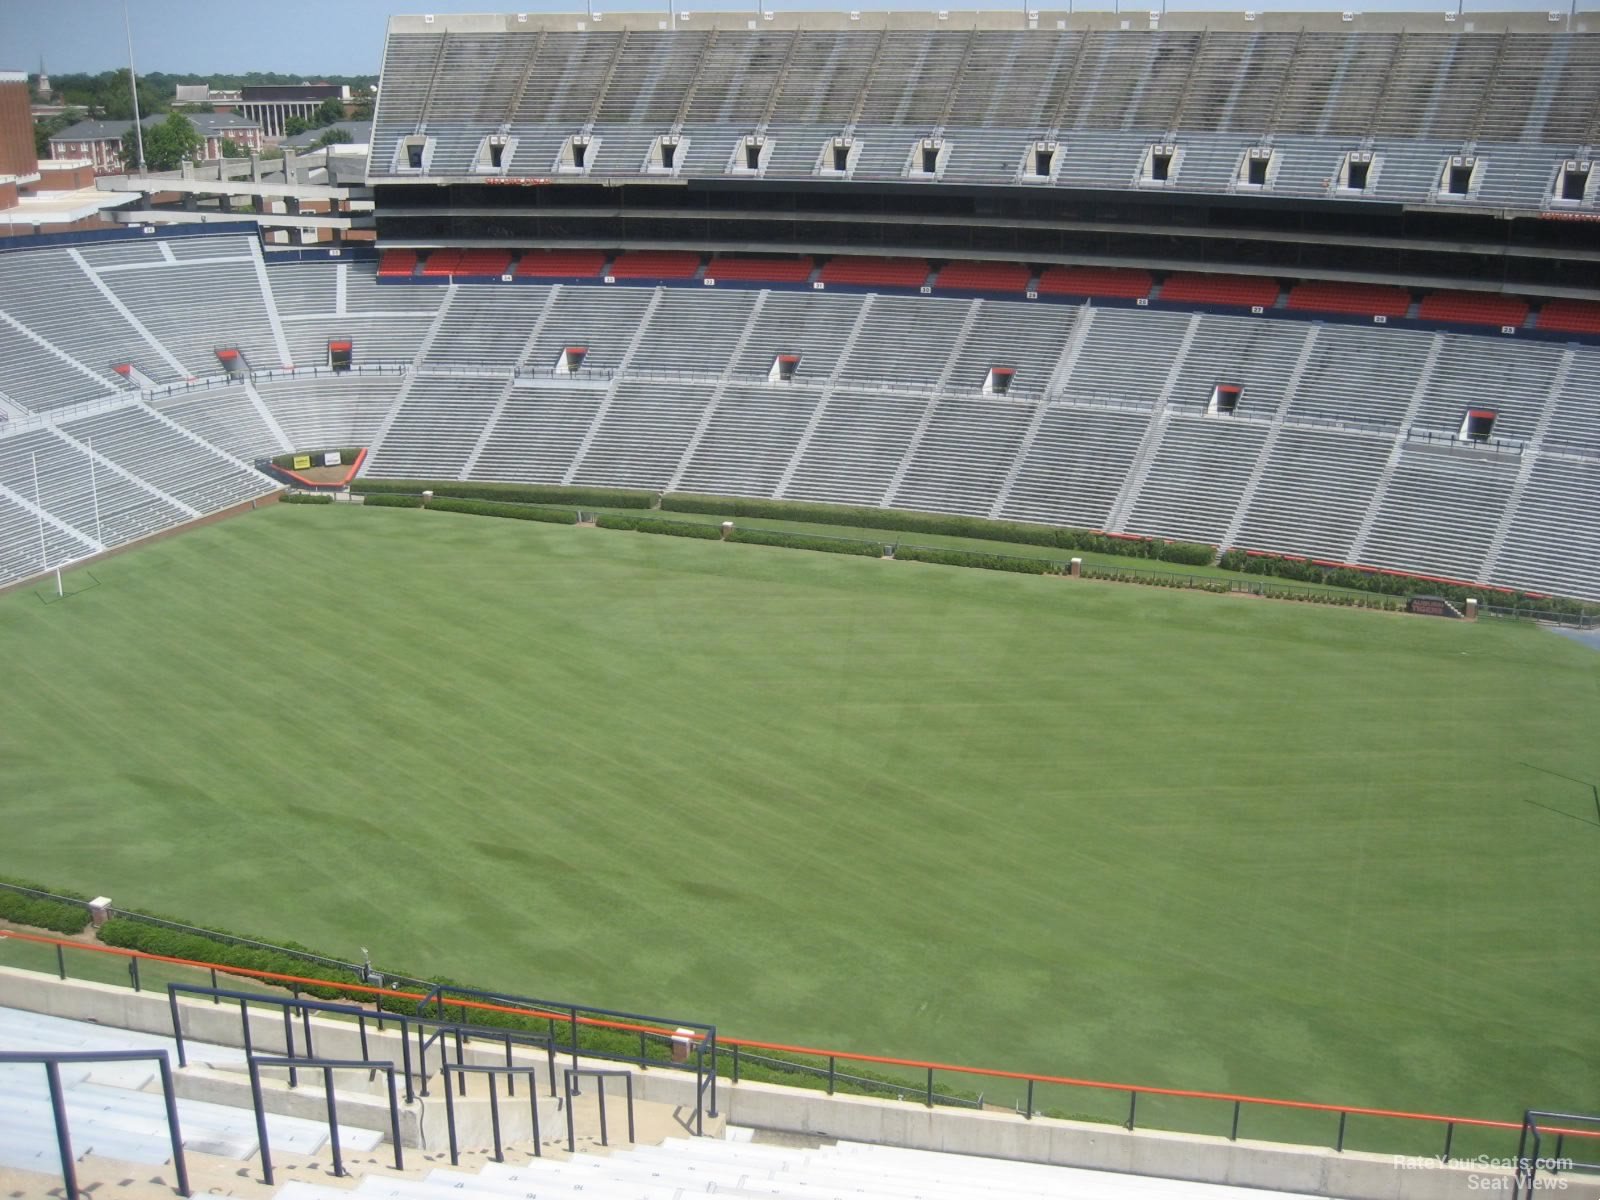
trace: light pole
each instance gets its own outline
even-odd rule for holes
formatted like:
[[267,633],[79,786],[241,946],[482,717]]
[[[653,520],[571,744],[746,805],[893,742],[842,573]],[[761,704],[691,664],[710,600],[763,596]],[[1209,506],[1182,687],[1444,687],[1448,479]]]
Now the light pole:
[[128,48],[130,71],[130,85],[134,116],[134,127],[137,150],[137,169],[139,174],[144,174],[145,164],[141,120],[138,100],[136,74],[134,66],[133,46],[127,0],[123,0],[125,30]]

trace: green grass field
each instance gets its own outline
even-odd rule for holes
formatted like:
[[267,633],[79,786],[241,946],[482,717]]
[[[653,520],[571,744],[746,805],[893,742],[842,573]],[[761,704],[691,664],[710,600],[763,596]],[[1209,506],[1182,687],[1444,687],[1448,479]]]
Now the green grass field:
[[[1600,898],[1600,816],[1588,781],[1600,779],[1600,654],[1529,626],[1435,621],[1397,615],[412,511],[277,506],[94,565],[99,586],[49,605],[31,591],[0,598],[0,871],[355,958],[528,994],[714,1021],[728,1034],[1086,1077],[1512,1119],[1526,1106],[1600,1110],[1596,905]],[[1040,1101],[1120,1117],[1127,1099]]]

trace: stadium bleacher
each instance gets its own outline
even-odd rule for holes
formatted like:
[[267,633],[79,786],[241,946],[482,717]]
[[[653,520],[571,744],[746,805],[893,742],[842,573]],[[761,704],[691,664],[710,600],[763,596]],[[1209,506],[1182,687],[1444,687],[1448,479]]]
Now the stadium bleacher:
[[[113,244],[17,254],[28,273],[0,272],[0,284],[54,268],[143,348],[140,363],[174,362],[208,380],[85,417],[73,405],[112,402],[114,372],[103,389],[44,334],[24,338],[36,387],[15,391],[60,414],[57,434],[0,429],[0,476],[13,578],[39,562],[36,528],[28,550],[29,454],[42,448],[44,513],[62,523],[46,533],[75,557],[94,541],[83,440],[93,439],[104,543],[118,544],[272,488],[240,463],[284,451],[370,446],[369,475],[595,483],[881,504],[1149,532],[1498,582],[1485,568],[1514,569],[1520,586],[1593,592],[1589,568],[1565,550],[1540,569],[1534,527],[1516,505],[1535,504],[1553,528],[1571,529],[1547,485],[1600,453],[1594,398],[1600,349],[1450,332],[1177,311],[1169,276],[1157,310],[1114,306],[1155,287],[1149,273],[1057,266],[1042,272],[1041,294],[1122,293],[1080,304],[734,288],[575,285],[380,287],[374,263],[348,260],[257,265],[236,238],[195,240],[181,259],[145,242],[125,256]],[[1300,283],[1286,301],[1296,311],[1397,309],[1404,291]],[[605,252],[525,252],[517,262],[494,250],[493,263],[519,271],[542,259],[558,272],[600,270]],[[1468,407],[1494,410],[1493,446],[1450,449]],[[810,275],[808,260],[727,258],[735,273]],[[867,260],[867,277],[926,278],[927,263]],[[351,339],[361,373],[327,372],[327,341]],[[225,382],[216,349],[239,346],[255,378]],[[1203,308],[1235,285],[1213,280],[1178,287]],[[30,295],[3,316],[84,335],[39,314]],[[1231,418],[1209,411],[1220,385],[1241,389]],[[571,383],[553,373],[572,345],[585,351]],[[992,267],[951,265],[940,278],[993,279]],[[782,390],[768,382],[779,355],[797,359]],[[272,314],[300,371],[281,371]],[[136,331],[90,278],[96,273],[138,323]],[[160,296],[193,280],[195,295],[171,305]],[[1453,487],[1471,490],[1472,506],[1442,502]]]
[[[1166,185],[1193,192],[1235,192],[1246,152],[1265,143],[1274,149],[1264,186],[1282,195],[1437,203],[1443,166],[1471,142],[1485,165],[1472,182],[1474,194],[1505,207],[1542,208],[1551,202],[1551,167],[1592,138],[1587,109],[1556,97],[1592,94],[1600,80],[1599,34],[1460,29],[1426,35],[1320,25],[1294,30],[1041,28],[1015,31],[906,23],[902,27],[727,29],[680,22],[674,31],[577,29],[554,18],[544,27],[507,17],[505,26],[441,16],[433,22],[398,16],[391,24],[368,165],[375,177],[473,175],[491,132],[515,139],[499,169],[512,174],[673,175],[707,178],[745,170],[770,180],[834,173],[832,138],[850,135],[844,174],[854,181],[928,179],[1013,186],[1119,187],[1138,177],[1152,139],[1175,137],[1183,150]],[[1362,189],[1338,183],[1344,154],[1363,139],[1381,166]],[[1073,135],[1043,177],[1018,168],[1035,141]],[[936,174],[926,176],[918,147],[931,130],[941,135]],[[672,166],[661,163],[656,137],[668,129],[681,139]],[[574,163],[570,140],[577,129],[591,139],[582,164]],[[742,140],[754,130],[765,139],[752,168]],[[420,166],[411,167],[404,139],[426,138]]]

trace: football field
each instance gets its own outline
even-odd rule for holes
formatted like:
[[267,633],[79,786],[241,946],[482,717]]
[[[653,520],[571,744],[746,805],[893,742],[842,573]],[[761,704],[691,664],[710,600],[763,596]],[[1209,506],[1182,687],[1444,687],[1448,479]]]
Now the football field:
[[1529,626],[1466,622],[446,514],[343,506],[274,506],[95,564],[97,585],[53,603],[53,587],[0,597],[0,872],[347,958],[529,995],[714,1021],[724,1033],[873,1053],[1161,1085],[1517,1120],[1524,1106],[1598,1111],[1600,898],[1600,653]]

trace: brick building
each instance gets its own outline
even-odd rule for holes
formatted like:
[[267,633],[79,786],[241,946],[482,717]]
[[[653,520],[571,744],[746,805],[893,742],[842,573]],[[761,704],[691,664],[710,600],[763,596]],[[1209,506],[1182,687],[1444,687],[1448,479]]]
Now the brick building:
[[[86,120],[65,129],[50,139],[51,158],[86,159],[93,163],[97,174],[120,173],[126,170],[122,155],[124,144],[128,144],[130,159],[133,153],[132,122],[125,120],[112,121]],[[264,144],[261,126],[256,122],[238,114],[196,113],[185,115],[203,139],[200,158],[213,159],[222,157],[222,142],[229,139],[244,150],[260,150]],[[167,118],[159,113],[146,118],[141,123],[147,132]]]
[[8,176],[27,181],[37,176],[37,168],[27,73],[19,71],[0,71],[0,176]]

